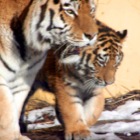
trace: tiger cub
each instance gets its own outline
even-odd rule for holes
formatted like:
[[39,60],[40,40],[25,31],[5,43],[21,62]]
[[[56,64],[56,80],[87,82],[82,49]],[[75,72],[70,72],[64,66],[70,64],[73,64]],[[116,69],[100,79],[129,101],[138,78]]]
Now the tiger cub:
[[[67,45],[63,46],[57,50],[53,50],[53,49],[48,52],[48,56],[43,67],[38,75],[37,79],[42,81],[44,80],[48,82],[48,87],[49,91],[55,93],[56,101],[56,112],[59,120],[64,127],[65,131],[65,140],[91,140],[89,127],[95,123],[99,117],[104,107],[104,98],[102,92],[102,88],[113,83],[114,83],[116,71],[122,60],[123,56],[122,48],[122,44],[127,34],[127,29],[121,32],[117,32],[105,25],[99,21],[97,21],[98,29],[99,32],[97,36],[97,41],[94,46],[89,46],[82,48],[72,48]],[[74,63],[69,64],[72,60]]]
[[97,29],[96,25],[95,14],[95,5],[93,0],[17,0],[0,0],[0,140],[30,140],[26,137],[21,135],[19,127],[19,118],[23,104],[27,96],[34,81],[35,77],[39,70],[42,66],[45,60],[47,55],[47,51],[54,46],[58,47],[62,44],[68,44],[72,47],[76,46],[80,47],[84,46],[88,44],[93,45],[96,40]]

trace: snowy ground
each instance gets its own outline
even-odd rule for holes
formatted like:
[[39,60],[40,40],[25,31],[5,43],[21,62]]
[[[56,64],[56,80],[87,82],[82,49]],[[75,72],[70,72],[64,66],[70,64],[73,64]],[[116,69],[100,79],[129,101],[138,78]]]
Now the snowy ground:
[[[139,133],[140,131],[140,101],[128,101],[123,105],[119,106],[119,107],[112,111],[103,111],[101,117],[99,118],[99,122],[101,122],[105,121],[107,123],[100,123],[92,127],[91,126],[91,131],[94,138],[94,139],[99,140],[121,140],[117,135],[116,137],[115,133],[119,133],[124,134],[128,136],[131,136],[131,133]],[[43,117],[44,115],[55,116],[54,108],[52,107],[46,107],[46,108],[30,111],[28,115],[25,119],[29,124],[28,127],[29,130],[35,129],[39,129],[46,128],[54,126],[59,125],[59,123],[56,118],[52,121],[51,120],[49,121],[44,122],[41,120],[45,119]],[[38,123],[33,123],[35,122],[40,122]]]

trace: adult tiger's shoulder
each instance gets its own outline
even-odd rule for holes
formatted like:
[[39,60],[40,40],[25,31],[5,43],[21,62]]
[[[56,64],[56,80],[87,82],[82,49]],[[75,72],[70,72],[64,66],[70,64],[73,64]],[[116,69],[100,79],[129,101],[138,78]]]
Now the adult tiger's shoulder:
[[28,6],[31,0],[18,0],[18,2],[14,0],[1,0],[0,3],[0,52],[2,52],[7,48],[5,47],[11,45],[13,40],[14,40],[14,38],[12,34],[13,34],[13,32],[11,28],[11,23],[12,19],[16,16],[17,17],[19,17],[25,8],[26,7]]

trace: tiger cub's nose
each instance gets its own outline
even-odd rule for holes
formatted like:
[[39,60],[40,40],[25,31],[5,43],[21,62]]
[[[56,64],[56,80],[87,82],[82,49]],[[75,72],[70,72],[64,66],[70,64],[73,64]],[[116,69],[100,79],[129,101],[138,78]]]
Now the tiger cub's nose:
[[113,79],[107,80],[105,82],[106,85],[110,85],[114,83],[115,79],[111,78]]

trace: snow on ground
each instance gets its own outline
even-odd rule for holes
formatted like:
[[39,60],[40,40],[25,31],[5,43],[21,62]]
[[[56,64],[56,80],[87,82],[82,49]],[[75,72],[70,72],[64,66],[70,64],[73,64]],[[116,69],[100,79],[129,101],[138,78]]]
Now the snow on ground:
[[51,106],[44,108],[30,111],[27,117],[26,115],[24,119],[26,122],[32,123],[36,121],[39,121],[44,119],[43,116],[43,115],[47,114],[45,115],[54,116],[55,116],[55,112],[53,107]]
[[127,134],[131,133],[138,132],[140,131],[140,121],[132,122],[123,122],[119,121],[121,122],[109,123],[107,123],[103,125],[98,125],[91,128],[91,131],[98,133],[98,132],[103,133],[109,132],[122,133]]
[[106,111],[102,112],[102,114],[99,120],[120,120],[124,119],[131,120],[140,120],[140,111],[138,115],[138,113],[134,113],[139,110],[140,110],[140,101],[127,101],[124,105],[118,106],[118,108],[112,111]]
[[[117,122],[101,124],[96,125],[90,128],[94,139],[99,140],[103,140],[101,139],[108,140],[122,140],[113,133],[122,133],[127,135],[131,135],[131,133],[136,132],[140,132],[140,111],[138,112],[136,111],[140,110],[140,101],[128,101],[123,105],[119,106],[119,107],[112,111],[108,111],[108,110],[102,112],[101,117],[98,119],[101,121],[112,121],[110,120],[117,121]],[[25,121],[33,123],[34,122],[38,120],[42,120],[43,119],[42,116],[43,114],[47,114],[51,116],[55,116],[55,112],[53,107],[47,107],[45,108],[36,110],[29,112],[28,116],[25,119]],[[46,128],[58,125],[60,125],[56,118],[53,123],[46,122],[46,123],[29,124],[28,127],[29,130],[33,129],[37,129]],[[124,120],[132,121],[134,122],[124,122]],[[105,134],[97,134],[99,133],[107,133]]]
[[102,134],[98,134],[92,133],[92,136],[94,140],[123,140],[121,139],[113,133]]

